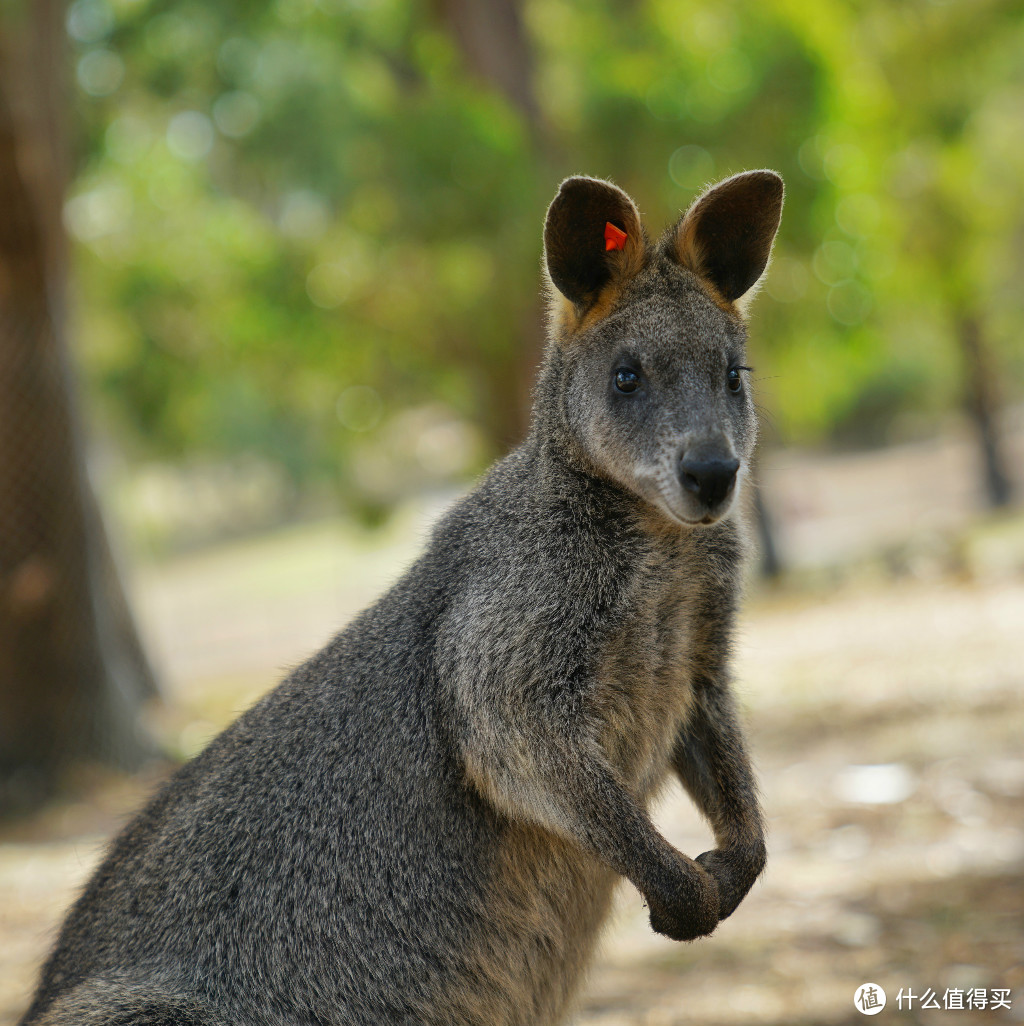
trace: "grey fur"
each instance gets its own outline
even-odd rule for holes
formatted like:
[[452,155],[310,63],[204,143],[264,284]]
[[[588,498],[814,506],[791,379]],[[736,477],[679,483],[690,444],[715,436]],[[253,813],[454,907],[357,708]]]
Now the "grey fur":
[[[681,940],[706,935],[735,908],[764,866],[764,843],[756,793],[730,697],[727,665],[744,539],[735,498],[754,447],[755,419],[748,388],[734,395],[725,385],[728,368],[742,361],[746,332],[737,309],[703,275],[686,221],[649,246],[627,197],[608,183],[570,178],[548,215],[547,258],[570,295],[557,299],[529,437],[440,521],[425,553],[391,590],[178,772],[117,840],[67,918],[23,1026],[114,1023],[153,1026],[354,1026],[358,1024],[555,1024],[567,1016],[620,875],[632,880],[647,899],[654,929]],[[713,827],[718,848],[693,860],[673,848],[652,825],[646,807],[673,770]],[[733,454],[741,460],[739,485],[710,510],[679,485],[682,452]],[[632,234],[623,253],[578,253],[602,224],[606,199]],[[640,390],[622,395],[612,382],[624,360],[640,374]],[[761,217],[770,248],[779,213],[767,205]],[[729,280],[760,275],[746,265]],[[728,185],[752,205],[742,182]]]

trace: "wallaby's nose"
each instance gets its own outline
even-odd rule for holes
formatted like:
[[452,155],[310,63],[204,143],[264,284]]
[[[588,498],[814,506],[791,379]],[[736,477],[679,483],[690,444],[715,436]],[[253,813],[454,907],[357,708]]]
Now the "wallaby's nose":
[[721,503],[729,494],[734,484],[740,460],[733,458],[705,458],[697,456],[691,458],[684,454],[679,463],[679,477],[684,489],[696,495],[701,503],[710,509]]

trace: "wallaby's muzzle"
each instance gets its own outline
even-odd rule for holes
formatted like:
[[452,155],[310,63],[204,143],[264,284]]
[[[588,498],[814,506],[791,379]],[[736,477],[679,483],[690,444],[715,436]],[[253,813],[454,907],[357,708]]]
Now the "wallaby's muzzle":
[[724,459],[696,459],[688,458],[685,453],[679,464],[679,475],[683,488],[687,491],[696,495],[701,504],[711,509],[719,505],[731,493],[735,483],[739,460],[734,458]]
[[731,454],[710,452],[702,447],[682,452],[677,467],[678,477],[684,491],[698,504],[703,515],[700,519],[711,518],[716,519],[725,512],[725,507],[732,496],[735,488],[740,461]]

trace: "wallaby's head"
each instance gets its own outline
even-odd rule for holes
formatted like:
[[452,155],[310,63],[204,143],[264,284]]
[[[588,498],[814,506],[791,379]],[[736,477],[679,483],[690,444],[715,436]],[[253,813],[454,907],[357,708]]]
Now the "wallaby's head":
[[610,182],[584,177],[567,178],[548,210],[544,234],[546,267],[552,287],[549,349],[537,391],[537,424],[549,423],[593,470],[640,496],[671,520],[693,526],[712,523],[729,513],[751,458],[757,431],[745,355],[745,309],[767,265],[782,211],[783,182],[776,172],[761,170],[734,175],[704,192],[656,244],[650,244],[634,202]]

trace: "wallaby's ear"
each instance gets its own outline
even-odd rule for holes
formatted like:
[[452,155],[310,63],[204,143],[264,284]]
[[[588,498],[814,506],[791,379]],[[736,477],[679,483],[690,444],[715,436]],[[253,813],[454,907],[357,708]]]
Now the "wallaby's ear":
[[581,312],[596,300],[605,284],[614,278],[633,273],[641,266],[646,245],[637,209],[627,194],[610,182],[576,175],[563,181],[547,212],[544,232],[545,258],[548,273],[557,290]]
[[681,264],[709,282],[724,302],[733,303],[749,292],[761,277],[767,265],[780,220],[784,194],[783,180],[776,172],[768,170],[755,170],[737,174],[713,186],[694,202],[680,220],[669,239],[669,251]]

